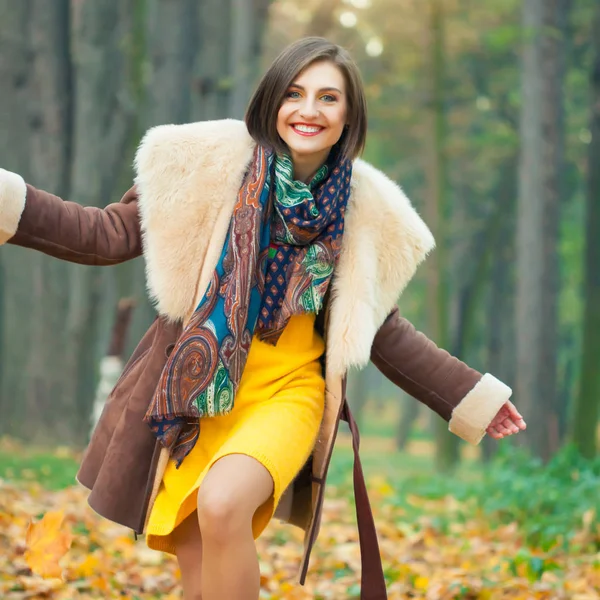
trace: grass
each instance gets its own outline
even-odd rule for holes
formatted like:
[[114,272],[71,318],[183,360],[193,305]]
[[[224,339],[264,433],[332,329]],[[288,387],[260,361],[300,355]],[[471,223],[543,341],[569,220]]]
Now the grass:
[[[361,459],[366,479],[383,478],[396,483],[408,478],[433,476],[435,472],[432,443],[423,428],[415,427],[406,451],[400,452],[394,446],[395,426],[398,408],[393,406],[382,412],[371,407],[364,413],[364,422],[361,428]],[[64,447],[53,449],[33,448],[28,450],[21,444],[6,438],[0,441],[0,478],[12,481],[34,481],[51,490],[61,489],[74,484],[81,455]],[[346,424],[342,423],[330,468],[328,482],[337,487],[348,488],[352,485],[353,457],[351,438]],[[480,469],[472,457],[466,455],[456,475],[461,478],[471,478],[480,476]]]
[[50,490],[60,490],[75,484],[75,478],[81,458],[81,454],[65,446],[57,446],[53,448],[33,447],[27,446],[22,442],[3,436],[0,440],[0,480],[28,482],[34,482]]
[[[360,456],[364,474],[367,481],[374,478],[383,478],[391,482],[399,482],[409,478],[422,477],[422,478],[439,477],[435,469],[433,454],[433,444],[429,442],[423,442],[410,444],[407,451],[399,452],[391,446],[387,447],[378,439],[368,438],[361,442]],[[333,454],[327,482],[337,486],[349,485],[352,481],[353,464],[354,458],[350,436],[341,434]],[[481,474],[481,466],[472,459],[467,457],[461,463],[453,477],[466,480],[478,479]]]
[[[370,402],[365,407],[360,428],[361,434],[361,459],[366,479],[383,478],[396,483],[408,478],[433,476],[435,472],[433,453],[433,443],[426,430],[425,423],[418,423],[413,428],[406,451],[400,452],[396,449],[394,439],[401,409],[400,402],[387,402],[379,407]],[[51,491],[74,485],[81,455],[64,446],[53,449],[29,448],[9,438],[0,439],[0,478],[12,481],[35,481]],[[351,439],[347,425],[342,423],[330,468],[328,482],[337,487],[349,488],[352,484],[353,458]],[[472,454],[465,448],[463,460],[456,474],[459,478],[470,479],[480,476],[481,471]]]
[[[427,428],[429,413],[421,412],[422,416],[412,427],[405,451],[398,451],[394,442],[403,407],[400,402],[386,401],[378,404],[369,399],[361,415],[360,432],[361,437],[360,456],[366,480],[383,477],[391,482],[399,482],[409,478],[420,478],[439,477],[435,469],[433,440]],[[352,484],[353,457],[351,436],[347,425],[342,422],[338,439],[331,463],[328,481],[336,486]],[[481,466],[477,460],[479,450],[462,444],[462,461],[453,477],[463,480],[470,480],[481,477]]]
[[37,482],[45,488],[51,490],[59,490],[75,484],[75,477],[79,463],[75,458],[58,456],[50,452],[43,453],[38,451],[31,453],[17,455],[0,450],[0,478],[10,481],[28,481]]
[[[58,490],[75,484],[75,476],[80,462],[73,456],[56,456],[52,451],[15,454],[0,450],[0,478],[10,481],[34,481],[51,490]],[[369,449],[365,444],[365,449],[360,451],[365,477],[382,476],[395,481],[406,477],[419,475],[433,470],[433,460],[426,456],[414,456],[407,453],[395,453],[383,454],[378,450]],[[337,486],[349,485],[352,480],[353,452],[349,442],[342,435],[333,455],[328,482]]]

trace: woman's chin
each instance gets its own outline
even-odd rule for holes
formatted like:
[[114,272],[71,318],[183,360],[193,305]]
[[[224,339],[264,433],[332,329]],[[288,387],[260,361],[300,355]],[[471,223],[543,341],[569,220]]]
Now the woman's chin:
[[312,144],[294,144],[292,145],[288,144],[288,147],[293,157],[301,158],[305,159],[312,156],[318,156],[322,155],[327,156],[331,147],[327,146]]

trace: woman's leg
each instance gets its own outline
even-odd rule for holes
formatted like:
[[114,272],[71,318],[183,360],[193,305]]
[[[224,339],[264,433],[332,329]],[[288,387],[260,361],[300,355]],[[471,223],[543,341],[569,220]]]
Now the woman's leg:
[[195,511],[178,525],[173,532],[173,538],[176,548],[176,554],[182,578],[183,596],[183,600],[202,600],[201,576],[202,562],[202,540],[198,523],[198,517]]
[[202,600],[257,600],[260,592],[260,573],[256,547],[252,530],[252,521],[255,511],[272,496],[274,487],[272,477],[266,468],[252,457],[240,454],[232,454],[219,459],[210,469],[203,481],[198,492],[198,516],[203,548],[202,575]]

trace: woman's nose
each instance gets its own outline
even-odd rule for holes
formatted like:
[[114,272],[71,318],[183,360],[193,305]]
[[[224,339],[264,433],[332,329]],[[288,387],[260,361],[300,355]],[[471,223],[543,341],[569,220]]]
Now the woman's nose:
[[299,112],[301,116],[308,118],[316,118],[319,113],[316,103],[315,99],[306,98],[302,104]]

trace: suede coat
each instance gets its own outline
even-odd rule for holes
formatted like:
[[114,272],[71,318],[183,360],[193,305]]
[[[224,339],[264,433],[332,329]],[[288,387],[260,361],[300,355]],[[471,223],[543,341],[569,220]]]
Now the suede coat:
[[[159,446],[142,420],[170,351],[206,289],[222,250],[237,194],[255,146],[242,121],[228,120],[155,127],[144,136],[136,155],[136,183],[119,201],[103,209],[82,207],[26,184],[19,175],[0,169],[0,241],[32,248],[62,259],[83,264],[114,265],[144,254],[149,292],[156,305],[158,316],[132,355],[108,400],[85,454],[76,479],[91,490],[88,502],[100,514],[142,534],[169,458],[167,451]],[[511,389],[489,374],[481,375],[431,342],[399,314],[395,304],[420,263],[434,246],[433,236],[400,188],[381,172],[362,160],[355,160],[341,253],[325,306],[316,323],[326,341],[325,368],[326,392],[324,417],[312,455],[281,500],[275,516],[305,530],[305,549],[300,568],[300,582],[305,581],[310,553],[318,535],[327,474],[340,419],[349,421],[355,453],[354,479],[362,560],[362,600],[380,600],[387,597],[373,520],[358,454],[358,431],[346,401],[345,388],[346,372],[372,360],[387,377],[448,421],[450,430],[471,443],[478,443],[494,416],[511,395]]]

